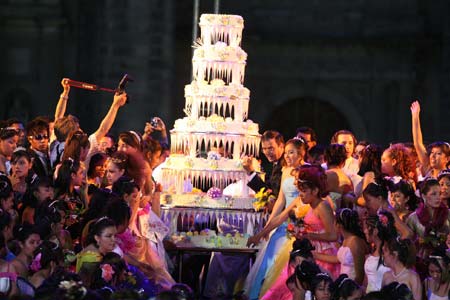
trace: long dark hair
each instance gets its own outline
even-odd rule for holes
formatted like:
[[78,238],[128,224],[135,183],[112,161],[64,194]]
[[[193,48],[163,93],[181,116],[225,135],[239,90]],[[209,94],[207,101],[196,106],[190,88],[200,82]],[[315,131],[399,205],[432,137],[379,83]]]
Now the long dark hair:
[[361,228],[361,225],[357,211],[347,208],[341,208],[336,211],[336,223],[342,225],[347,232],[349,232],[354,235],[359,237],[365,241],[365,236]]
[[290,253],[290,261],[294,261],[296,256],[300,256],[304,258],[313,258],[313,256],[312,251],[316,248],[311,244],[310,240],[306,238],[301,238],[303,239],[296,239],[293,243],[293,248],[291,252]]
[[399,236],[395,227],[395,220],[393,216],[389,211],[385,210],[380,210],[377,215],[369,216],[365,220],[368,232],[372,235],[374,229],[377,229],[377,237],[381,240],[380,249],[380,254],[378,263],[377,268],[383,263],[383,256],[381,251],[385,243],[390,240],[395,239]]
[[397,252],[397,258],[405,267],[410,268],[414,266],[416,261],[416,249],[413,243],[410,239],[402,239],[398,237],[395,239],[393,239],[387,242],[387,247],[391,253]]
[[55,181],[55,186],[57,191],[55,197],[57,198],[62,195],[70,192],[70,188],[72,179],[72,174],[76,174],[81,166],[80,161],[69,158],[62,161],[61,165],[58,171],[58,175]]
[[337,299],[335,300],[344,299],[348,299],[353,293],[361,288],[353,279],[349,278],[347,274],[340,274],[339,276],[333,284],[332,291],[333,289],[333,294],[332,299]]
[[410,211],[412,212],[416,210],[420,202],[420,200],[416,195],[413,187],[409,181],[401,179],[398,183],[394,184],[390,187],[390,192],[393,193],[398,191],[402,193],[405,197],[408,197],[408,201],[406,203],[406,208]]
[[82,148],[89,148],[90,144],[87,134],[80,130],[76,130],[78,131],[71,132],[68,136],[65,142],[64,152],[62,158],[63,161],[69,158],[71,158],[75,160],[80,160],[80,156]]
[[364,148],[361,152],[361,160],[358,175],[363,176],[368,172],[374,172],[376,180],[381,177],[381,158],[383,151],[382,147],[378,145],[374,144],[370,144]]
[[2,174],[0,174],[0,200],[5,200],[12,195],[10,194],[14,192],[13,191],[12,185],[10,180],[6,175]]

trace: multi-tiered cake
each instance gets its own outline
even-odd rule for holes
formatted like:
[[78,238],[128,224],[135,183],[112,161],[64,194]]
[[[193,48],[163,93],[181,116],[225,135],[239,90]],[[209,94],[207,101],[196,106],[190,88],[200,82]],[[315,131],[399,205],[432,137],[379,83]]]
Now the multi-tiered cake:
[[[175,204],[212,207],[230,206],[230,196],[235,206],[247,206],[251,208],[251,201],[246,205],[237,202],[249,196],[244,183],[238,195],[222,195],[221,191],[228,185],[235,182],[244,182],[246,175],[241,162],[241,155],[258,155],[260,141],[259,126],[248,119],[248,112],[250,91],[243,86],[247,54],[240,48],[243,26],[243,17],[235,15],[203,14],[200,19],[201,37],[194,46],[193,63],[193,81],[185,87],[185,118],[176,120],[171,135],[171,153],[163,169],[163,186],[166,193],[161,201]],[[208,194],[193,193],[194,190],[205,192],[209,190]]]

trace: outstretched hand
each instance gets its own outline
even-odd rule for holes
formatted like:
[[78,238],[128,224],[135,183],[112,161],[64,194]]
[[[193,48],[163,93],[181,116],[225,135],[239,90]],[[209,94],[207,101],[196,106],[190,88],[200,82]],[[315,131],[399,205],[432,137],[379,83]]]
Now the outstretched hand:
[[256,235],[249,237],[247,241],[247,247],[255,246],[259,244],[260,238]]
[[250,173],[254,171],[253,164],[253,157],[251,156],[245,156],[241,158],[243,169],[248,173]]
[[410,108],[412,116],[414,117],[418,117],[420,113],[420,105],[419,100],[418,102],[417,100],[412,103]]

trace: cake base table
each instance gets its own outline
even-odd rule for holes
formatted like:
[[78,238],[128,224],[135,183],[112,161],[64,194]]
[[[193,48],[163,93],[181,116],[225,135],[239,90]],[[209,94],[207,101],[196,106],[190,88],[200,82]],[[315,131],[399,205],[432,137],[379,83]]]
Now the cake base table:
[[223,254],[232,255],[249,255],[249,270],[253,263],[254,258],[259,249],[257,248],[204,248],[198,247],[176,246],[165,249],[169,252],[175,252],[178,266],[177,272],[178,274],[178,282],[182,282],[183,258],[183,254],[210,254],[214,252],[219,252]]

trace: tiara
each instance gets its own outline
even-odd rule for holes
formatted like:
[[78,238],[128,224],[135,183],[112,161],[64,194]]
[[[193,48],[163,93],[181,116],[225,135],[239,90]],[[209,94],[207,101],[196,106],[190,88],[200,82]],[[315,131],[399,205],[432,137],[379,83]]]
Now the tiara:
[[304,144],[306,144],[306,142],[304,138],[297,136],[296,136],[291,139],[295,140],[298,140]]
[[298,253],[302,251],[301,249],[296,249],[298,250],[291,251],[290,254],[291,255]]
[[347,277],[343,279],[340,283],[338,287],[338,289],[340,289],[344,283],[345,282],[350,280],[351,281],[353,280],[348,277]]
[[143,142],[142,141],[140,136],[134,131],[129,131],[129,133],[130,133],[136,137],[139,143]]
[[55,200],[49,204],[48,207],[54,207],[52,206],[60,201],[61,200]]
[[104,216],[96,220],[95,224],[97,224],[102,221],[106,219],[108,219],[108,217],[106,216]]
[[445,169],[441,171],[440,171],[438,175],[438,177],[446,175],[450,175],[450,169]]
[[19,151],[27,151],[27,149],[25,147],[21,146],[18,147],[12,152],[15,153]]
[[124,158],[110,157],[109,160],[110,161],[115,164],[118,165],[126,163],[126,158]]
[[349,208],[343,208],[340,210],[339,217],[342,221],[343,217],[343,212],[348,210],[348,212],[349,210],[351,214],[352,210]]

